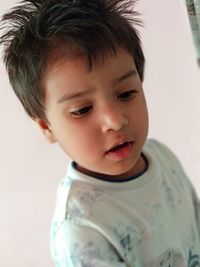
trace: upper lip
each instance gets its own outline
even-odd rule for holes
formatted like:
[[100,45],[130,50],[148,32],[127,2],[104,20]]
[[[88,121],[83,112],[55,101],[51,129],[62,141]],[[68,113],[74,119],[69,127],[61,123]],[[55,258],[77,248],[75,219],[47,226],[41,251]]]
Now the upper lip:
[[127,142],[133,142],[133,139],[129,138],[122,138],[116,141],[108,148],[107,152],[108,152],[114,148],[115,147],[119,145],[121,145]]

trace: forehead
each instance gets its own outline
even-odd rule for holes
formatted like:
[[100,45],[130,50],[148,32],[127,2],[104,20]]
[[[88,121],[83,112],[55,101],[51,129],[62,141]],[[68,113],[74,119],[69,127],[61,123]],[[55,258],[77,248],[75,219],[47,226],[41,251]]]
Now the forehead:
[[[98,65],[103,63],[109,59],[113,57],[117,57],[120,53],[122,50],[124,53],[125,49],[119,44],[115,43],[111,46],[105,43],[105,44],[100,45],[95,49],[88,51],[85,47],[81,47],[81,46],[60,40],[55,39],[54,41],[51,41],[47,47],[46,51],[44,55],[43,76],[42,74],[43,77],[45,73],[50,71],[53,67],[60,64],[64,61],[69,60],[69,62],[71,62],[78,59],[83,58],[87,64],[87,70],[92,71],[94,65]],[[126,50],[129,55],[132,56],[127,50]]]
[[87,56],[82,54],[78,53],[73,57],[62,56],[62,54],[53,55],[51,59],[51,64],[49,63],[48,67],[45,74],[43,78],[43,85],[45,92],[47,101],[50,98],[55,100],[68,91],[75,91],[86,90],[92,87],[98,87],[98,85],[109,84],[115,79],[119,78],[119,76],[131,69],[136,71],[135,64],[133,59],[131,55],[123,49],[118,48],[116,55],[112,54],[108,54],[104,57],[98,57],[93,64],[92,69],[89,69]]
[[113,61],[119,62],[123,60],[123,58],[127,57],[132,60],[134,65],[136,64],[135,63],[132,55],[126,50],[122,47],[118,46],[115,46],[116,50],[114,51],[108,48],[108,49],[96,51],[95,53],[89,54],[82,50],[80,47],[76,46],[68,45],[65,44],[57,48],[55,48],[49,51],[46,57],[45,62],[43,69],[43,77],[54,70],[61,66],[67,62],[70,66],[71,65],[80,61],[84,62],[85,64],[81,66],[87,71],[90,72],[99,67],[108,63],[112,60]]

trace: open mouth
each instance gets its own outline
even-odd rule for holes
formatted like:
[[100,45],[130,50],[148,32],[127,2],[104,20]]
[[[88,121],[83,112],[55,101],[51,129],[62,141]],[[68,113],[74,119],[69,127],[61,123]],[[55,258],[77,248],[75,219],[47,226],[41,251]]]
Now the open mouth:
[[134,143],[135,142],[131,142],[127,141],[122,144],[118,145],[117,145],[112,148],[108,151],[107,151],[106,155],[112,160],[119,161],[123,160],[129,157],[131,154]]
[[124,142],[124,143],[116,146],[109,150],[108,152],[114,152],[121,149],[122,148],[126,147],[126,145],[127,147],[129,143],[132,143],[130,142]]

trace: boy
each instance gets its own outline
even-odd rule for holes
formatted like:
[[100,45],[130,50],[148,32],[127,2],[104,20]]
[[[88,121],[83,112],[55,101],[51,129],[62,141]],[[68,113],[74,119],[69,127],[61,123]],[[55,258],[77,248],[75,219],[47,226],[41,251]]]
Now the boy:
[[137,14],[133,9],[135,0],[82,0],[78,1],[62,0],[25,0],[22,5],[15,8],[3,17],[3,22],[9,22],[11,26],[1,38],[1,43],[5,45],[4,60],[8,71],[11,84],[29,116],[37,123],[47,139],[51,143],[57,142],[72,160],[65,177],[59,184],[56,206],[51,229],[51,252],[56,267],[101,267],[190,266],[200,266],[200,236],[199,203],[194,191],[177,158],[167,147],[155,140],[147,140],[148,126],[148,113],[142,86],[144,67],[144,57],[138,33],[134,25],[141,23],[135,18]]

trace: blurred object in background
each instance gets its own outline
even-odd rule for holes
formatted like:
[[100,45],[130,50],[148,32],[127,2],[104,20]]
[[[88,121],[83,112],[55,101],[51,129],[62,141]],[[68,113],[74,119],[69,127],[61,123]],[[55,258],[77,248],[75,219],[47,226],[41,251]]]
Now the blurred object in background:
[[189,20],[192,32],[193,38],[197,52],[197,56],[199,65],[200,65],[200,0],[185,0],[186,2],[187,9],[188,13]]

